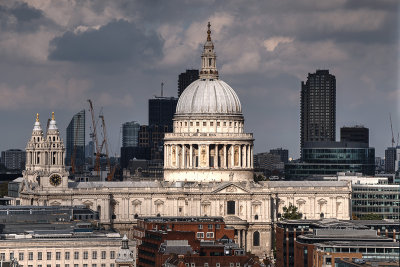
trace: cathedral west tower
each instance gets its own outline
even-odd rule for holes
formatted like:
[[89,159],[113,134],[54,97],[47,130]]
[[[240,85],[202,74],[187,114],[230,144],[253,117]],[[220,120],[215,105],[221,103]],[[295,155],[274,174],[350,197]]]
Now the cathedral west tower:
[[164,164],[164,177],[166,181],[210,182],[231,181],[251,181],[253,177],[253,134],[244,133],[244,120],[240,101],[234,90],[226,82],[220,80],[216,64],[216,55],[211,37],[210,23],[209,22],[206,40],[201,57],[202,65],[200,73],[200,78],[188,86],[179,98],[173,122],[173,132],[165,135],[164,151],[165,155]]

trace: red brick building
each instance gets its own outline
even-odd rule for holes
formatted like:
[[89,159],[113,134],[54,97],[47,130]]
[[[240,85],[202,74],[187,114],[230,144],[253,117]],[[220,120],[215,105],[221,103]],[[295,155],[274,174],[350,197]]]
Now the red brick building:
[[133,229],[133,238],[137,240],[139,246],[146,230],[178,231],[190,232],[194,232],[196,240],[212,241],[219,240],[223,238],[226,239],[234,240],[234,228],[227,228],[222,217],[139,217],[137,220],[137,225]]
[[250,254],[246,254],[244,250],[240,248],[230,240],[223,238],[221,242],[209,241],[201,241],[196,236],[196,232],[155,230],[146,230],[142,240],[142,244],[138,246],[138,252],[137,267],[164,266],[188,266],[193,267],[206,266],[221,267],[262,266],[259,262],[258,258]]

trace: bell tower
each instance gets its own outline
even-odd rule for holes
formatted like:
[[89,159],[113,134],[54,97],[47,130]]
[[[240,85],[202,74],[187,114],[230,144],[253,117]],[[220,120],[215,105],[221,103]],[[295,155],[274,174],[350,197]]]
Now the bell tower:
[[52,112],[52,116],[45,137],[44,137],[39,118],[39,114],[36,115],[36,121],[33,130],[31,139],[28,142],[26,148],[26,169],[24,172],[24,176],[29,183],[33,184],[37,184],[41,187],[60,188],[68,187],[68,172],[66,172],[64,164],[65,148],[57,127],[55,119],[54,112]]

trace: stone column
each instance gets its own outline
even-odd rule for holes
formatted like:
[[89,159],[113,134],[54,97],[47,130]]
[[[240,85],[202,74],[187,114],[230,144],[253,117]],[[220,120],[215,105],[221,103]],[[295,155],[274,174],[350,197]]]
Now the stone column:
[[231,145],[230,149],[231,153],[231,160],[230,158],[231,162],[231,168],[235,167],[234,166],[234,145]]
[[219,151],[218,146],[220,145],[216,144],[215,143],[214,156],[214,168],[219,168],[218,163]]
[[242,167],[242,145],[239,145],[238,158],[238,163],[239,167]]
[[194,145],[190,144],[189,163],[189,167],[192,168],[193,168],[193,146]]
[[185,144],[183,144],[182,147],[182,164],[181,168],[186,168],[186,153]]
[[177,169],[179,166],[179,152],[178,154],[179,145],[175,145],[175,149],[176,147],[175,152],[176,166]]
[[254,162],[253,155],[253,145],[251,145],[250,148],[250,167],[253,168],[253,163],[254,165],[253,160]]
[[222,167],[226,169],[227,167],[227,147],[225,143],[223,146],[223,162]]
[[208,143],[206,146],[206,167],[209,168],[210,166],[210,146]]
[[201,152],[201,146],[202,145],[198,144],[197,159],[198,157],[197,162],[199,168],[200,166]]

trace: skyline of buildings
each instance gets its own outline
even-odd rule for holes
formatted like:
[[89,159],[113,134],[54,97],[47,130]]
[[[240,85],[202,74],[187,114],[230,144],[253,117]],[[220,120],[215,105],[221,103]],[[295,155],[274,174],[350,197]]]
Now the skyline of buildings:
[[[359,171],[366,175],[375,175],[375,152],[366,140],[365,130],[343,130],[344,140],[337,142],[329,129],[336,127],[335,112],[336,99],[331,100],[335,79],[332,74],[327,81],[319,76],[314,84],[309,76],[309,90],[302,85],[301,115],[305,110],[311,110],[305,118],[308,138],[305,142],[301,133],[302,161],[286,164],[285,173],[301,181],[274,181],[257,179],[254,166],[259,158],[254,155],[254,136],[245,129],[245,118],[240,100],[234,89],[219,78],[210,21],[201,59],[200,78],[189,85],[179,99],[162,97],[148,100],[149,125],[135,125],[138,142],[120,149],[143,149],[150,161],[164,161],[159,166],[163,172],[161,176],[148,179],[136,179],[144,164],[138,160],[128,159],[132,179],[94,181],[69,179],[74,172],[77,136],[82,118],[76,113],[69,126],[69,139],[74,136],[71,173],[65,163],[66,151],[53,113],[46,130],[42,129],[38,115],[26,147],[26,171],[12,183],[14,197],[1,200],[22,207],[1,210],[0,215],[5,216],[5,227],[0,227],[0,231],[6,231],[13,227],[6,220],[18,220],[27,215],[37,222],[40,215],[46,220],[46,210],[58,210],[54,229],[43,223],[43,230],[28,225],[29,232],[5,233],[9,239],[0,252],[0,257],[9,260],[16,257],[26,265],[37,255],[40,260],[58,267],[84,267],[155,266],[214,266],[219,267],[260,266],[278,255],[281,264],[292,266],[331,266],[349,256],[354,260],[380,258],[399,261],[398,228],[391,229],[392,224],[374,224],[368,229],[370,225],[348,222],[351,218],[368,216],[370,211],[382,218],[398,220],[392,213],[398,212],[398,185],[388,187],[384,185],[389,179],[374,179],[367,177],[340,179],[338,171]],[[279,148],[264,154],[281,166],[288,161],[288,150]],[[295,218],[301,221],[295,228],[277,227],[284,218]],[[30,251],[24,247],[38,247],[51,238],[55,244],[55,250],[46,244],[46,251]],[[76,206],[85,208],[72,215],[62,214],[62,210],[74,210]],[[116,256],[116,247],[108,238],[123,241]],[[128,243],[133,238],[137,239],[136,250],[131,250]],[[101,263],[99,246],[111,246],[110,252],[101,250]],[[7,242],[24,244],[17,250]],[[317,70],[317,74],[329,75],[329,70]],[[317,179],[301,180],[315,174]],[[106,140],[105,125],[103,116],[104,143]],[[92,237],[99,238],[87,247]],[[71,262],[72,251],[76,262]]]
[[188,86],[193,82],[198,79],[199,79],[199,70],[197,69],[186,69],[186,71],[178,75],[178,99],[180,96],[186,88]]
[[307,82],[301,81],[300,108],[300,148],[302,149],[305,142],[332,141],[336,141],[336,77],[328,72],[330,70],[319,70],[317,69],[315,73],[308,73]]
[[66,129],[66,152],[65,163],[68,167],[72,165],[72,160],[74,159],[75,168],[81,170],[85,163],[85,147],[86,145],[85,141],[86,135],[85,136],[86,130],[86,124],[85,109],[84,109],[74,115],[71,120]]

